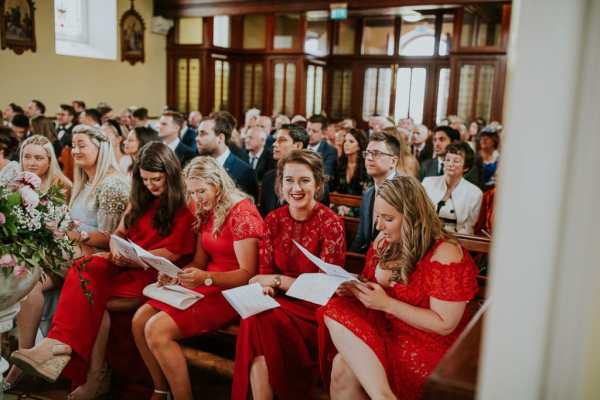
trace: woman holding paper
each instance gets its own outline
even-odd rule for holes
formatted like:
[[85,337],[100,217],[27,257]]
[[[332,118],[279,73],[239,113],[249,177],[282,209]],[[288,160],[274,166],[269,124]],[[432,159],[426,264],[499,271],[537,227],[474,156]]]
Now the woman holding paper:
[[478,271],[468,253],[443,229],[443,225],[418,180],[411,177],[399,177],[385,183],[379,188],[374,205],[379,235],[369,252],[363,275],[371,281],[365,285],[344,284],[338,291],[341,296],[333,298],[319,313],[319,351],[323,379],[327,384],[331,377],[330,390],[331,399],[419,399],[425,380],[460,333],[470,317],[465,310],[466,303],[474,297],[478,289],[476,278]]
[[[55,381],[64,369],[64,375],[70,378],[75,385],[81,384],[69,395],[70,399],[95,398],[105,388],[108,377],[104,361],[110,321],[107,309],[118,306],[131,308],[141,304],[143,287],[156,279],[156,271],[152,269],[147,270],[120,255],[114,249],[109,253],[99,253],[74,264],[67,274],[48,338],[29,350],[17,350],[10,358],[20,367],[49,381]],[[194,252],[194,234],[191,228],[192,216],[185,205],[185,195],[179,163],[173,151],[161,143],[150,143],[141,150],[139,160],[133,171],[130,203],[115,233],[125,239],[130,240],[151,253],[174,262],[181,261]],[[82,290],[82,281],[80,275],[87,280],[86,289]]]
[[159,277],[162,283],[178,283],[205,296],[184,311],[156,300],[151,300],[139,309],[134,318],[132,329],[137,346],[151,374],[155,387],[153,399],[166,399],[171,388],[175,399],[192,399],[192,393],[186,361],[177,340],[202,334],[227,326],[240,320],[238,314],[223,297],[221,290],[245,285],[256,272],[258,261],[258,244],[264,230],[263,220],[250,198],[238,188],[225,170],[211,156],[194,158],[186,167],[183,174],[189,196],[196,214],[198,235],[195,256],[192,262],[186,266],[175,281],[163,276]]
[[343,264],[346,250],[343,223],[333,211],[318,202],[324,186],[323,164],[319,155],[309,150],[294,150],[278,162],[277,179],[277,189],[286,201],[286,205],[270,213],[265,220],[266,232],[260,247],[259,275],[249,281],[262,284],[265,292],[275,297],[280,307],[252,316],[241,321],[237,344],[232,396],[233,400],[246,400],[250,388],[254,399],[305,399],[316,398],[315,387],[318,380],[316,304],[279,294],[286,291],[300,274],[320,272],[316,265],[307,259],[293,242],[297,242],[324,261],[339,265]]

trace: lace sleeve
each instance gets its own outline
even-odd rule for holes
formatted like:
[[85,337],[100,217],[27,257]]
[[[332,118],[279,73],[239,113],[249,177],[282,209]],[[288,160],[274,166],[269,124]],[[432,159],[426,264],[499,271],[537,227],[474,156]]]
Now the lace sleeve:
[[98,211],[97,218],[99,231],[112,233],[117,227],[121,217],[127,205],[129,194],[129,186],[123,178],[119,177],[107,177],[97,189],[97,194],[96,198]]
[[260,215],[254,205],[246,206],[244,204],[240,204],[233,212],[230,221],[230,227],[234,241],[238,241],[250,238],[262,238],[264,231],[264,223]]
[[337,265],[344,265],[346,249],[344,226],[341,219],[328,209],[328,215],[324,219],[322,233],[323,237],[319,256],[323,261]]
[[477,269],[474,263],[465,251],[465,255],[462,261],[448,264],[443,264],[433,261],[426,261],[427,264],[425,274],[425,287],[429,295],[438,299],[448,301],[468,301],[472,299],[477,292],[478,288],[476,279],[477,275]]
[[269,214],[264,223],[264,234],[260,242],[259,249],[259,274],[271,274],[275,272],[274,262],[273,235],[276,233],[274,229],[277,223],[277,220],[274,214]]

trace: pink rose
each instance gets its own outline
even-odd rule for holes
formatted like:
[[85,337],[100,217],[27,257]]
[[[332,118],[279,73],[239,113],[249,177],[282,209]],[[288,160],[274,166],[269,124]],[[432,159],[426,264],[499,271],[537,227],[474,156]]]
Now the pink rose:
[[0,214],[0,225],[1,225],[5,224],[6,220],[6,216],[1,211]]
[[5,268],[14,267],[16,264],[16,258],[11,254],[6,254],[1,257],[0,258],[0,268]]
[[20,177],[20,181],[25,184],[30,186],[33,189],[39,189],[39,188],[41,184],[41,178],[35,174],[34,173],[26,172],[22,172]]
[[21,278],[27,275],[29,271],[28,270],[25,266],[21,265],[16,265],[13,270],[13,274],[18,278]]
[[23,200],[23,201],[27,207],[36,207],[39,203],[39,195],[30,187],[28,186],[24,186],[19,189],[19,192]]

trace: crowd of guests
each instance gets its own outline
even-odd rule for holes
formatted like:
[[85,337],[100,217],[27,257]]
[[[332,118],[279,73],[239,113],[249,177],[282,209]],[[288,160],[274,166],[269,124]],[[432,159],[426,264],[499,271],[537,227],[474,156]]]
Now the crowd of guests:
[[[25,170],[41,177],[43,191],[54,185],[63,189],[77,227],[66,233],[77,246],[78,257],[64,276],[42,280],[25,300],[17,317],[19,349],[12,354],[13,365],[6,378],[5,389],[14,388],[25,371],[54,382],[62,374],[74,383],[69,399],[94,399],[106,391],[109,378],[106,360],[112,311],[130,311],[133,315],[130,333],[154,383],[153,399],[191,399],[192,387],[180,341],[240,322],[232,390],[233,399],[312,398],[319,382],[329,388],[332,398],[419,399],[424,381],[469,320],[466,304],[477,293],[477,267],[451,234],[491,230],[501,125],[475,121],[468,127],[454,117],[431,130],[406,118],[397,125],[382,116],[371,117],[368,130],[360,130],[351,118],[332,125],[323,115],[270,118],[254,108],[246,113],[243,127],[225,110],[205,117],[194,111],[187,117],[167,109],[153,125],[145,108],[126,109],[117,116],[106,103],[90,109],[81,101],[61,105],[54,120],[46,116],[44,103],[33,99],[25,109],[12,103],[3,110],[0,131],[0,185]],[[325,308],[284,294],[300,274],[320,272],[316,266],[299,252],[295,241],[327,262],[343,266],[347,249],[367,254],[361,282],[343,284]],[[255,282],[281,306],[242,320],[220,291]],[[156,256],[165,257],[183,269],[176,279],[140,267],[123,258],[111,243],[110,234],[129,239]],[[205,297],[184,311],[144,297],[143,288],[157,280],[161,284],[176,283],[201,293]],[[60,296],[47,337],[33,346],[44,303],[44,291],[60,287]],[[362,196],[360,208],[330,207],[328,195],[333,192]],[[358,232],[352,243],[346,243],[342,215],[360,217]],[[87,280],[93,301],[89,302],[80,278]]]

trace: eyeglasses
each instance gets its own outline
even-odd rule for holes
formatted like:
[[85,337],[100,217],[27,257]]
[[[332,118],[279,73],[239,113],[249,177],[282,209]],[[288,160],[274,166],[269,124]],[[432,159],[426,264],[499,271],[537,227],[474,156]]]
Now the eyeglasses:
[[370,151],[372,150],[368,150],[362,152],[363,157],[366,159],[370,157],[373,159],[378,159],[383,156],[395,157],[395,155],[383,152],[376,150]]

